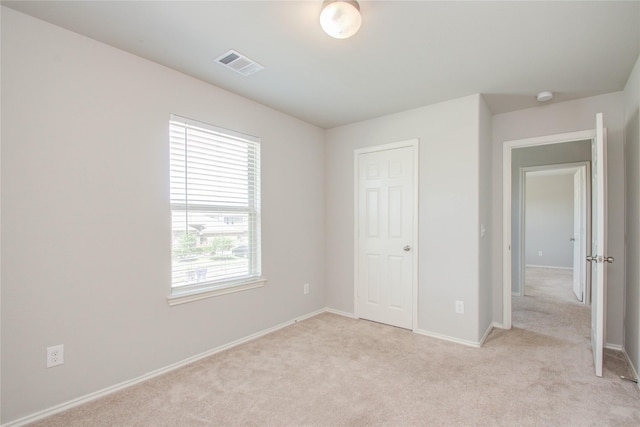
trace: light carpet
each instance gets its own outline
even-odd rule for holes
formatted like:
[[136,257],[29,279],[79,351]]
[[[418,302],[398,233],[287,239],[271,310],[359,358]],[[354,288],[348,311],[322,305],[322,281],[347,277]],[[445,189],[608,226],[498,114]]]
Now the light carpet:
[[481,349],[431,338],[382,324],[325,313],[127,389],[37,422],[35,426],[340,426],[606,426],[640,425],[640,394],[635,384],[621,380],[619,375],[630,375],[621,353],[606,351],[603,379],[594,376],[589,336],[589,310],[567,292],[567,280],[546,271],[527,272],[527,295],[513,300],[514,329],[508,330],[494,329]]

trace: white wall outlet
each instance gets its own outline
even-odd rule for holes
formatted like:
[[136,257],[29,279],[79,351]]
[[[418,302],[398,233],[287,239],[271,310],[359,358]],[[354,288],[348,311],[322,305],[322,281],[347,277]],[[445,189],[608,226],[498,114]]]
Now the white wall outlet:
[[47,359],[46,364],[48,368],[60,365],[64,363],[64,345],[58,345],[52,346],[47,348]]
[[307,283],[303,285],[303,290],[304,294],[309,294],[310,292],[310,288],[308,283]]
[[464,303],[465,302],[457,300],[455,304],[455,310],[457,314],[464,314]]
[[542,251],[538,251],[538,256],[541,257],[543,256],[543,252]]

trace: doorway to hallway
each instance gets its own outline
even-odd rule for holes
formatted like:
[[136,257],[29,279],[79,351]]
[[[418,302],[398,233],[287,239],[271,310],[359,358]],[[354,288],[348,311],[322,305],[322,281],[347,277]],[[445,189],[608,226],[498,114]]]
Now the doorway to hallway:
[[520,287],[513,295],[527,295],[527,282],[525,277],[531,267],[543,267],[563,270],[570,273],[573,293],[577,301],[589,304],[590,294],[588,268],[586,260],[590,237],[590,163],[587,161],[568,164],[526,167],[521,169],[521,194],[522,206],[520,218],[522,246],[520,265],[526,267],[521,269]]
[[[592,195],[591,253],[586,258],[591,264],[592,289],[591,294],[591,340],[594,366],[596,376],[602,376],[604,339],[604,303],[606,299],[606,277],[607,263],[614,261],[613,257],[607,256],[606,220],[607,214],[606,173],[606,131],[602,113],[598,113],[595,118],[595,130],[504,142],[503,149],[503,259],[503,323],[508,330],[512,325],[512,296],[515,285],[522,286],[521,282],[523,266],[521,262],[522,238],[517,227],[520,205],[516,203],[517,208],[514,215],[513,208],[514,199],[511,189],[518,189],[519,185],[513,185],[513,179],[519,174],[514,174],[511,166],[518,166],[512,155],[521,147],[556,146],[560,144],[591,140],[592,180]],[[513,243],[518,240],[518,244]]]

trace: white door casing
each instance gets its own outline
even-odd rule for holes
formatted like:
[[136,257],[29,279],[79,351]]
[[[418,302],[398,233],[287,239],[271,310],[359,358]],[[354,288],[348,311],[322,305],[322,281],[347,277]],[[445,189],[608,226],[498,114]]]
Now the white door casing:
[[[606,177],[606,130],[603,125],[603,116],[600,112],[596,117],[596,136],[592,144],[592,160],[593,164],[592,179],[592,238],[591,255],[587,258],[591,263],[592,279],[591,302],[592,309],[591,324],[591,338],[595,372],[598,377],[602,376],[603,362],[604,330],[606,295],[606,273],[608,261],[606,239],[607,210]],[[614,261],[610,257],[609,262]]]
[[417,163],[418,140],[403,142],[355,151],[355,233],[355,313],[357,317],[413,330],[416,325],[417,261]]

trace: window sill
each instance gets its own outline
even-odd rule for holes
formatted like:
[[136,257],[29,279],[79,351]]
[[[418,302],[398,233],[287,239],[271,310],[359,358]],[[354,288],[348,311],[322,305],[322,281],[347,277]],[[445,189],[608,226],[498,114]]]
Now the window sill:
[[168,305],[172,306],[227,294],[262,287],[266,282],[265,278],[260,277],[246,282],[235,283],[204,289],[179,292],[179,291],[167,297]]

